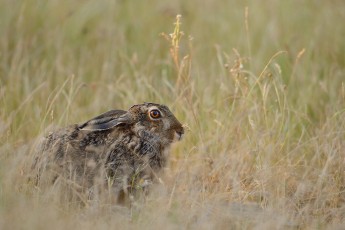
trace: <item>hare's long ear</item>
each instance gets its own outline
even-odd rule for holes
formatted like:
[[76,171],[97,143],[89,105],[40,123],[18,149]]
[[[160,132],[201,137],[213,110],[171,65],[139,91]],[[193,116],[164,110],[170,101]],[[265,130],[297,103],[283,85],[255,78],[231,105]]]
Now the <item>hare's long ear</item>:
[[79,126],[79,130],[85,130],[96,131],[107,130],[122,124],[131,124],[132,120],[128,113],[124,111],[120,110],[114,110],[105,113],[90,120],[83,124]]

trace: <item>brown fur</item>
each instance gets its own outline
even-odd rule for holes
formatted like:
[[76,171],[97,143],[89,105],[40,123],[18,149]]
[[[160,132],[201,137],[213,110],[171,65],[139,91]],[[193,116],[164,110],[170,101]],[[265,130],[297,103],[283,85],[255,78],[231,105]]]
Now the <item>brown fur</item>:
[[[108,185],[117,197],[143,189],[155,179],[155,175],[166,165],[168,148],[176,136],[180,139],[184,132],[182,125],[166,106],[152,103],[146,103],[133,106],[127,111],[113,110],[96,117],[81,125],[73,125],[53,132],[43,139],[38,150],[38,155],[33,167],[37,173],[37,184],[48,183],[54,183],[58,180],[70,182],[76,185],[80,190],[93,193],[97,185]],[[160,111],[161,117],[154,120],[149,114],[153,109]]]

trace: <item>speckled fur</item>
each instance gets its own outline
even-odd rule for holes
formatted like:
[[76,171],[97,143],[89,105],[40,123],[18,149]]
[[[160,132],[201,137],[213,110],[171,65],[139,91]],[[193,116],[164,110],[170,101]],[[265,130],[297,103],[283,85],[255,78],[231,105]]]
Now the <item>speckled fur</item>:
[[[166,106],[152,103],[146,103],[133,106],[127,111],[113,110],[96,117],[81,125],[72,125],[48,134],[41,142],[33,168],[36,172],[37,184],[44,183],[53,183],[61,176],[67,181],[72,181],[84,190],[90,191],[97,185],[110,185],[115,194],[125,193],[132,193],[136,190],[141,189],[155,180],[157,175],[166,164],[168,155],[166,154],[176,135],[181,137],[184,132],[182,125],[175,117]],[[149,112],[152,108],[160,111],[163,116],[159,119],[150,118]]]

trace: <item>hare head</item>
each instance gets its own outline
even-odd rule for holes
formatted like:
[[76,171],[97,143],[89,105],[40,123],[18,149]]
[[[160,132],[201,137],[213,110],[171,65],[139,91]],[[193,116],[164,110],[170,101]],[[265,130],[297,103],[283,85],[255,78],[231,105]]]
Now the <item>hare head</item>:
[[129,129],[134,133],[141,138],[149,137],[159,139],[162,144],[167,145],[171,144],[172,142],[180,140],[184,133],[184,129],[181,123],[176,118],[167,106],[153,103],[142,103],[144,104],[133,105],[128,111],[116,110],[110,111],[99,116],[79,126],[80,131],[81,130],[99,131],[112,129],[116,127],[124,127],[125,129]]

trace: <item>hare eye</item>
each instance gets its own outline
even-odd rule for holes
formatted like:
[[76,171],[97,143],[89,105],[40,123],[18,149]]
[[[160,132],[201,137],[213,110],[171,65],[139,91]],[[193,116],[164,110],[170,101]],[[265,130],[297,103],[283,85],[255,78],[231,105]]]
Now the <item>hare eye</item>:
[[161,115],[161,114],[159,110],[154,110],[150,111],[150,117],[156,119],[162,116]]

